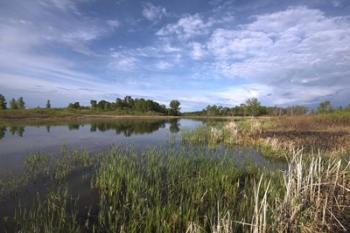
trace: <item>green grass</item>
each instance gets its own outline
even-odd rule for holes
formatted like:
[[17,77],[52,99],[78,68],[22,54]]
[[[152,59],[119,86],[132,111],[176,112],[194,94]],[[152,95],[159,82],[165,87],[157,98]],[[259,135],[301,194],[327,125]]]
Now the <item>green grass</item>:
[[[244,209],[249,201],[244,201],[240,184],[247,185],[245,179],[246,173],[236,167],[232,159],[223,157],[211,157],[200,155],[171,152],[161,153],[154,151],[149,151],[140,157],[132,152],[127,153],[115,151],[103,159],[97,175],[95,185],[100,191],[103,198],[101,203],[102,207],[99,216],[107,232],[115,232],[123,229],[127,232],[135,232],[139,230],[143,232],[184,232],[191,222],[196,222],[204,228],[211,228],[220,214],[219,209],[224,213],[231,209],[240,208]],[[236,212],[236,219],[249,218],[248,212]],[[241,199],[241,204],[235,201]]]
[[29,109],[25,109],[11,110],[12,109],[4,110],[0,110],[0,119],[7,120],[12,120],[29,118],[43,118],[52,117],[61,118],[65,118],[90,115],[124,115],[147,116],[161,116],[165,114],[154,112],[141,112],[130,110],[113,110],[107,111],[97,110],[87,108],[79,109],[57,108],[48,109],[42,108],[33,108]]
[[[291,229],[287,232],[299,232],[306,229],[314,230],[319,229],[325,230],[335,222],[330,213],[334,214],[343,224],[347,219],[341,206],[345,204],[346,190],[349,186],[349,168],[339,160],[330,161],[321,157],[306,160],[298,153],[289,163],[289,168],[286,172],[269,170],[254,166],[238,167],[230,154],[213,154],[205,148],[193,150],[188,147],[161,149],[152,149],[139,153],[128,147],[119,147],[98,155],[89,155],[85,152],[72,152],[64,151],[63,155],[56,159],[37,154],[26,159],[26,171],[24,175],[27,181],[24,186],[44,181],[46,186],[51,188],[47,192],[40,192],[32,198],[18,199],[15,215],[3,219],[10,232],[134,232],[193,232],[197,233],[212,232],[220,233],[229,232],[268,232],[286,232],[280,229]],[[81,181],[87,179],[88,186],[84,192],[76,195],[78,187],[72,186],[70,179],[75,172],[85,168],[89,169],[89,176],[82,172]],[[97,193],[98,198],[93,202],[89,201],[87,207],[81,208],[80,194],[85,197],[86,193]],[[330,210],[323,215],[324,205]],[[322,216],[326,217],[327,221],[322,222]],[[22,190],[20,185],[14,190]],[[295,215],[292,222],[290,216]]]

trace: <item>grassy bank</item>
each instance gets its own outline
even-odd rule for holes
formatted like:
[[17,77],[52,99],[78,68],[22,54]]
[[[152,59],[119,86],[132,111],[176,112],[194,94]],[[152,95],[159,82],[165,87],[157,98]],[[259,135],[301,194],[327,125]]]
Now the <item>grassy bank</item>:
[[338,159],[329,160],[320,156],[306,159],[300,151],[291,157],[286,171],[274,171],[252,166],[243,168],[237,166],[229,154],[211,154],[207,149],[197,150],[182,147],[182,149],[152,149],[139,154],[129,148],[117,148],[102,154],[90,155],[85,152],[65,153],[59,157],[51,157],[37,154],[29,157],[26,161],[26,173],[20,177],[12,178],[11,182],[1,182],[2,201],[0,207],[12,200],[16,212],[1,216],[3,232],[195,232],[214,232],[218,233],[229,232],[334,232],[347,227],[349,213],[345,206],[349,204],[349,165]]
[[246,118],[220,122],[207,122],[203,127],[183,133],[183,141],[187,144],[192,144],[211,145],[224,144],[229,146],[242,145],[253,145],[267,156],[278,157],[285,157],[292,153],[296,150],[301,149],[308,154],[314,154],[321,153],[328,156],[348,156],[350,149],[350,118],[331,115],[318,115],[314,116],[285,117],[281,118]]
[[114,111],[106,112],[102,112],[86,110],[82,110],[74,111],[76,110],[56,109],[29,109],[25,110],[12,110],[0,111],[0,127],[13,126],[36,126],[47,125],[76,124],[81,124],[94,122],[109,121],[111,122],[117,120],[143,120],[143,121],[177,119],[180,117],[176,116],[161,115],[151,112],[145,113],[131,112],[133,113],[125,112],[118,112]]
[[61,108],[51,109],[47,109],[33,108],[35,109],[13,110],[0,110],[0,121],[11,120],[39,119],[67,120],[68,119],[86,118],[89,117],[94,118],[98,118],[98,117],[102,118],[122,116],[123,117],[133,117],[137,116],[148,117],[168,117],[165,115],[160,113],[154,112],[141,112],[124,110],[104,111],[95,110],[89,109],[69,109]]

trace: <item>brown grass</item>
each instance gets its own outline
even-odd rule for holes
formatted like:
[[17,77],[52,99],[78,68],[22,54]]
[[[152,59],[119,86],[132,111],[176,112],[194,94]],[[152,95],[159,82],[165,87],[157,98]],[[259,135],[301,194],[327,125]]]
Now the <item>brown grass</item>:
[[279,118],[273,119],[273,123],[270,128],[265,128],[261,134],[255,134],[254,137],[263,139],[272,138],[277,139],[280,143],[284,144],[288,143],[293,145],[296,148],[302,148],[307,152],[315,153],[320,152],[331,153],[335,152],[342,153],[349,151],[350,147],[350,117],[335,117],[319,116],[303,116]]

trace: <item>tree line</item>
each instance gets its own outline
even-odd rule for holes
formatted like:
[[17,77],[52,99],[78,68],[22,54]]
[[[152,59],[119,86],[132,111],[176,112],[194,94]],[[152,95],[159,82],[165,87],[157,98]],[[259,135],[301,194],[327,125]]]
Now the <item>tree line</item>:
[[[289,116],[304,115],[310,113],[326,113],[345,110],[350,112],[350,105],[346,107],[333,107],[330,101],[326,100],[320,103],[316,109],[311,109],[301,105],[297,105],[285,107],[269,106],[263,106],[257,98],[249,98],[243,103],[237,106],[231,107],[225,107],[218,105],[208,105],[207,107],[200,111],[185,113],[188,115],[217,116],[260,116],[264,115],[273,116]],[[130,96],[126,96],[123,98],[118,98],[113,102],[102,100],[98,101],[96,100],[90,100],[90,106],[83,106],[78,102],[70,103],[66,108],[70,110],[81,110],[85,109],[97,111],[120,111],[144,113],[151,112],[167,115],[180,115],[180,102],[177,100],[171,100],[168,107],[150,99],[138,98],[133,98]],[[21,109],[25,109],[26,107],[23,97],[19,97],[18,99],[12,98],[8,104],[4,96],[0,94],[0,110],[13,109],[11,110]],[[50,99],[46,101],[46,109],[51,109],[51,104]]]
[[270,116],[291,116],[304,115],[310,113],[328,113],[336,111],[346,110],[350,110],[350,105],[347,107],[333,107],[330,101],[328,100],[321,102],[316,109],[311,109],[301,105],[295,105],[286,107],[268,106],[263,106],[257,98],[249,98],[246,102],[234,107],[225,107],[218,105],[209,105],[201,111],[186,113],[189,115],[215,116]]
[[[12,98],[9,103],[9,108],[12,109],[25,109],[25,103],[23,97],[19,97],[18,99]],[[4,110],[8,108],[6,100],[4,96],[0,94],[0,110]]]
[[178,100],[174,100],[170,101],[168,109],[165,105],[160,104],[157,102],[149,99],[139,98],[133,98],[130,96],[126,96],[123,98],[116,98],[115,102],[111,102],[104,100],[97,101],[97,100],[90,100],[90,106],[87,107],[81,106],[79,102],[70,103],[68,106],[69,109],[80,109],[89,108],[93,110],[102,111],[129,111],[145,113],[146,112],[153,112],[160,113],[168,115],[180,115],[180,103]]
[[[181,103],[177,100],[171,100],[168,107],[150,99],[138,98],[132,98],[131,96],[127,96],[123,98],[116,98],[115,102],[111,102],[104,100],[96,101],[98,100],[90,100],[90,106],[81,106],[80,102],[76,102],[70,103],[67,107],[67,109],[72,110],[79,110],[88,109],[96,111],[123,111],[138,112],[142,113],[151,112],[159,113],[167,115],[181,115],[180,108]],[[23,97],[16,99],[11,99],[8,105],[4,96],[0,94],[0,110],[13,109],[11,110],[21,109],[25,109],[25,103]],[[51,109],[51,104],[50,100],[47,100],[45,108],[47,109]]]

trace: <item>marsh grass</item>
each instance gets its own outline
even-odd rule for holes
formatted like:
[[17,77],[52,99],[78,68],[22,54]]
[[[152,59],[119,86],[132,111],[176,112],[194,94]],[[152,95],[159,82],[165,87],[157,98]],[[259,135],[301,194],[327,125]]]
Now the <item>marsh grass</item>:
[[[334,232],[348,229],[346,225],[349,221],[348,210],[350,190],[350,165],[338,158],[331,159],[320,156],[306,157],[302,151],[295,151],[288,162],[288,169],[284,171],[272,170],[254,166],[238,167],[232,157],[227,154],[211,154],[204,146],[202,150],[195,150],[190,147],[159,149],[150,149],[140,153],[129,147],[116,147],[110,151],[94,156],[90,155],[85,152],[65,152],[59,159],[51,161],[42,155],[35,155],[26,162],[32,178],[37,181],[42,174],[50,178],[51,188],[47,194],[39,193],[29,206],[17,204],[15,216],[6,218],[8,224],[7,232],[96,232],[144,232],[148,233],[173,232],[204,233],[252,232],[256,233],[279,232]],[[91,168],[92,174],[88,176],[89,192],[96,192],[99,198],[90,203],[90,207],[81,209],[79,204],[83,200],[72,194],[72,190],[66,188],[70,175],[80,168]],[[48,170],[45,164],[50,164]]]
[[349,209],[350,183],[349,185],[350,166],[349,162],[345,162],[340,159],[323,159],[320,155],[311,158],[306,163],[301,151],[295,153],[289,163],[289,167],[284,176],[285,194],[283,198],[280,202],[280,208],[277,209],[279,226],[277,227],[280,232],[296,232],[300,229],[304,232],[317,232],[331,231],[336,229],[346,231],[347,229],[343,224],[350,220],[350,216],[346,216],[345,208]]
[[186,131],[182,133],[182,139],[183,143],[193,145],[197,144],[214,146],[220,144],[227,146],[235,146],[240,145],[249,146],[253,146],[260,151],[267,157],[284,158],[294,153],[295,150],[303,149],[304,153],[313,154],[321,153],[326,156],[331,157],[347,157],[350,150],[350,131],[347,131],[348,126],[343,127],[347,119],[343,118],[335,118],[320,116],[304,116],[302,117],[267,119],[248,118],[235,121],[228,121],[215,124],[205,125],[190,131]]
[[67,189],[62,188],[55,191],[50,192],[44,200],[39,194],[34,201],[34,205],[35,207],[29,210],[22,208],[19,206],[16,211],[14,218],[15,225],[11,227],[13,227],[13,232],[18,232],[49,233],[58,232],[81,233],[81,227],[77,221],[77,212],[76,201],[69,196]]
[[[241,188],[246,184],[244,172],[238,169],[232,159],[221,157],[210,157],[199,154],[195,154],[171,151],[160,153],[156,151],[149,151],[140,156],[131,151],[126,152],[114,151],[102,160],[101,165],[96,177],[95,187],[99,189],[101,194],[101,210],[99,214],[100,224],[105,227],[104,232],[118,232],[122,229],[126,232],[184,232],[191,222],[198,222],[203,229],[210,229],[217,219],[218,214],[217,205],[226,212],[230,209],[242,207],[247,204],[244,202],[240,206],[235,200],[241,198]],[[246,213],[237,211],[236,217],[244,218]]]

